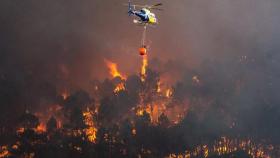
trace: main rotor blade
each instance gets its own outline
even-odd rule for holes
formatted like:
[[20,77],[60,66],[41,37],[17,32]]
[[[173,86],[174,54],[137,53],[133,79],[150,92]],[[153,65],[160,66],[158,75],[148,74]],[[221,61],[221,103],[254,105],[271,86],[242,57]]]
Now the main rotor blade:
[[158,3],[151,6],[155,7],[153,6],[159,6],[164,5],[162,3]]
[[162,11],[164,10],[160,8],[148,8],[150,9]]
[[[131,4],[131,7],[139,7],[143,8],[147,6],[141,5],[137,5]],[[122,4],[125,6],[129,6],[129,4]]]

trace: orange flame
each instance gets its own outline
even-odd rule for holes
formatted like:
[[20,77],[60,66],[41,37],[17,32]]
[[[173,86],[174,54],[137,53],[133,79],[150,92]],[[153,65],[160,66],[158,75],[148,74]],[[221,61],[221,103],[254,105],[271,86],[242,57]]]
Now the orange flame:
[[147,56],[143,56],[142,60],[141,73],[141,78],[142,82],[145,81],[146,75],[146,71],[148,64],[148,57]]
[[161,82],[159,80],[157,83],[157,93],[160,93],[161,91]]
[[173,93],[171,89],[167,89],[165,93],[165,95],[168,99],[169,98],[171,97]]
[[40,123],[36,128],[35,131],[39,133],[46,132],[46,125],[44,123]]
[[151,121],[151,123],[156,124],[158,123],[158,119],[160,115],[164,112],[166,108],[165,105],[161,104],[148,104],[147,106],[143,106],[138,108],[136,112],[136,115],[139,116],[143,116],[145,111],[148,115],[149,114]]
[[110,71],[110,75],[111,74],[113,78],[118,77],[119,77],[124,80],[127,78],[119,72],[118,69],[117,64],[105,59],[104,60],[105,62]]
[[274,146],[270,145],[262,145],[254,143],[250,140],[246,140],[230,139],[225,137],[221,137],[219,141],[215,141],[215,142],[212,146],[204,145],[200,145],[196,147],[192,150],[191,151],[187,150],[183,153],[178,153],[180,154],[173,153],[169,154],[168,158],[173,158],[186,157],[188,158],[193,157],[197,157],[198,155],[202,155],[206,158],[210,155],[222,155],[232,153],[241,150],[245,152],[253,158],[271,158],[270,153],[270,148]]
[[17,133],[20,133],[18,134],[24,133],[25,129],[22,127],[21,127],[17,129]]
[[117,85],[114,90],[114,93],[118,93],[120,91],[125,90],[125,86],[123,82],[122,82],[118,84]]
[[10,155],[10,153],[7,146],[0,146],[0,157],[3,158],[1,157],[5,158],[3,157],[9,157]]
[[64,91],[64,93],[63,91],[61,95],[64,101],[65,100],[70,96],[70,95],[68,91]]
[[97,127],[96,129],[95,124],[93,118],[93,112],[88,109],[86,110],[88,111],[83,112],[84,120],[85,125],[89,126],[85,129],[84,128],[85,134],[86,134],[89,141],[93,143],[95,143],[97,136],[96,137],[97,131]]
[[132,132],[132,135],[136,135],[137,133],[136,129],[134,127],[131,132]]

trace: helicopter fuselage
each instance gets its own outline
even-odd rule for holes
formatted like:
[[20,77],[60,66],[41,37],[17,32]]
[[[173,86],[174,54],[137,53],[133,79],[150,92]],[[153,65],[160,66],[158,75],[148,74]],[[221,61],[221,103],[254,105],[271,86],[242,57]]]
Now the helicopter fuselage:
[[130,14],[134,14],[136,16],[140,18],[139,21],[139,23],[146,24],[151,24],[153,25],[157,24],[157,18],[156,18],[154,13],[153,13],[149,10],[145,8],[144,8],[139,11],[134,10],[130,10]]

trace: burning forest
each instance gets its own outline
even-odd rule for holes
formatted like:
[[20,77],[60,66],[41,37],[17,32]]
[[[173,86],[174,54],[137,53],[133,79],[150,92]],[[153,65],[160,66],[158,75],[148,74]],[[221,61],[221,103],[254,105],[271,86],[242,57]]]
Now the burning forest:
[[[137,52],[141,29],[127,22],[128,17],[119,15],[124,9],[121,2],[98,0],[75,1],[53,0],[44,2],[33,0],[20,1],[16,0],[1,0],[0,5],[1,32],[0,44],[0,158],[210,158],[280,158],[280,106],[279,39],[280,35],[279,10],[280,3],[273,0],[261,1],[246,0],[202,1],[198,0],[182,1],[169,1],[155,2],[151,7],[163,7],[163,11],[151,23],[155,24],[160,20],[158,28],[145,27],[140,47],[141,51]],[[137,14],[137,10],[129,4],[129,14]],[[144,21],[135,21],[140,24]]]
[[[100,157],[137,157],[196,158],[233,157],[264,158],[279,157],[280,149],[274,141],[273,136],[269,139],[262,137],[262,129],[253,129],[258,131],[246,132],[242,131],[243,120],[238,120],[233,113],[229,113],[227,105],[231,105],[231,99],[226,97],[225,93],[240,94],[243,84],[240,80],[232,81],[231,87],[227,87],[228,92],[224,91],[224,86],[211,88],[206,86],[213,84],[204,79],[202,74],[192,72],[188,73],[188,82],[175,84],[169,87],[163,83],[159,72],[149,69],[147,56],[145,56],[138,74],[127,76],[119,71],[117,64],[104,58],[110,77],[102,81],[93,81],[91,91],[81,90],[70,92],[63,92],[57,95],[56,103],[52,103],[43,111],[32,112],[27,108],[19,117],[17,123],[10,127],[2,127],[2,137],[3,143],[1,147],[0,157]],[[217,93],[217,89],[222,88],[217,98],[213,98],[213,92]]]

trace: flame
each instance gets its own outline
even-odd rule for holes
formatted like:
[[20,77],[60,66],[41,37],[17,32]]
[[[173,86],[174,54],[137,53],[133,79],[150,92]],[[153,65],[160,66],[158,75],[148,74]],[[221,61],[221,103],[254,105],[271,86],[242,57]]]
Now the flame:
[[145,109],[139,109],[136,111],[136,115],[139,116],[143,116],[143,115],[145,111]]
[[113,78],[118,77],[119,77],[123,80],[127,79],[126,78],[125,76],[121,74],[118,70],[117,64],[105,59],[104,60],[107,66],[110,71],[110,73]]
[[61,120],[57,120],[57,128],[60,128],[58,129],[62,128],[62,121]]
[[146,77],[146,71],[148,64],[148,57],[147,56],[143,56],[142,60],[141,73],[141,78],[142,82],[144,82]]
[[120,91],[125,90],[125,86],[123,82],[122,82],[118,84],[117,85],[114,90],[114,93],[118,93]]
[[165,93],[165,96],[168,98],[170,98],[172,95],[173,94],[172,89],[167,89]]
[[132,132],[132,135],[136,135],[137,133],[136,129],[134,127],[131,132]]
[[10,155],[10,153],[7,146],[1,146],[0,149],[0,158],[9,157]]
[[138,116],[143,116],[144,114],[145,111],[146,113],[151,114],[152,110],[151,111],[151,107],[152,106],[148,105],[145,107],[141,107],[137,109],[136,114]]
[[16,150],[20,147],[19,146],[18,144],[14,144],[13,146],[12,144],[12,149]]
[[[52,104],[48,106],[48,110],[47,108],[44,112],[35,112],[34,115],[39,118],[39,124],[35,129],[34,127],[34,131],[38,133],[42,133],[47,132],[47,123],[51,117],[54,117],[56,119],[57,123],[57,128],[61,128],[62,126],[62,124],[63,116],[60,116],[60,111],[62,110],[62,106],[58,104]],[[24,133],[24,129],[18,129],[18,133],[21,133],[22,130]]]
[[44,123],[40,123],[36,128],[35,131],[39,133],[47,132],[46,131],[46,125]]
[[[106,64],[110,71],[110,75],[111,74],[113,78],[118,77],[119,77],[123,80],[126,80],[126,77],[119,72],[117,66],[117,64],[105,59],[104,62],[105,60]],[[118,93],[120,91],[125,90],[125,86],[124,82],[120,82],[122,83],[118,83],[115,88],[114,91],[114,93]],[[98,90],[98,87],[97,88]]]
[[91,111],[89,110],[91,109],[87,108],[87,111],[83,112],[84,121],[85,125],[89,126],[85,129],[84,130],[87,137],[90,142],[95,143],[96,141],[97,135],[96,137],[97,131],[97,127],[96,129],[95,124],[93,118],[93,114],[95,114]]
[[161,91],[161,82],[159,80],[157,83],[157,93],[160,93]]
[[224,137],[221,137],[220,140],[216,141],[215,142],[212,146],[202,145],[200,145],[194,148],[194,150],[190,151],[186,150],[185,153],[181,153],[175,154],[177,153],[172,153],[168,155],[168,158],[173,158],[188,157],[186,158],[196,157],[202,154],[204,158],[208,157],[211,155],[222,155],[231,153],[240,150],[244,151],[253,158],[270,158],[272,157],[268,154],[272,146],[273,145],[262,145],[254,143],[250,140],[244,140],[232,139]]
[[164,104],[149,104],[145,106],[140,106],[136,111],[136,115],[139,116],[143,116],[145,111],[148,115],[149,114],[151,121],[151,123],[156,124],[158,123],[158,119],[161,114],[164,113],[164,112],[166,108]]
[[24,133],[25,129],[26,128],[21,127],[17,129],[17,133],[19,134]]
[[61,95],[64,101],[65,100],[70,96],[70,95],[68,91],[64,91],[64,93],[63,91]]

